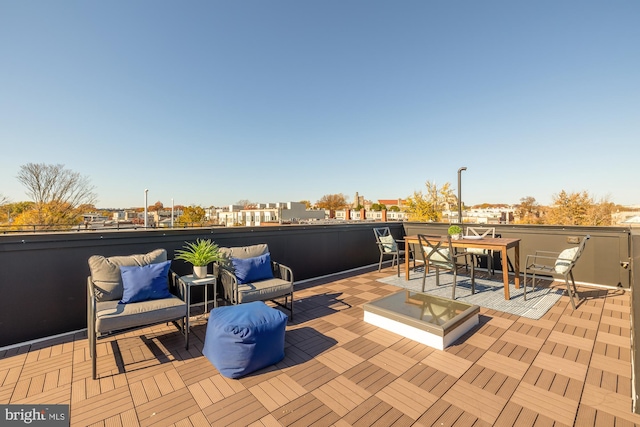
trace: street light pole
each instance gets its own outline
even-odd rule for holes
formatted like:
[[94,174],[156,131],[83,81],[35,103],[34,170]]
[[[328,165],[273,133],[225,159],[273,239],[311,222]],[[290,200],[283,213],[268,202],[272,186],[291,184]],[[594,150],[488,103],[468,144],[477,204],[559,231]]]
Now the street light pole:
[[144,228],[146,229],[148,226],[148,212],[147,214],[148,206],[148,201],[147,203],[148,197],[148,189],[145,189],[144,191],[145,195],[144,200]]
[[461,225],[462,224],[462,220],[461,193],[461,172],[468,169],[466,167],[462,167],[458,169],[458,221]]
[[171,228],[174,228],[174,200],[172,197],[171,202],[172,203],[171,210]]

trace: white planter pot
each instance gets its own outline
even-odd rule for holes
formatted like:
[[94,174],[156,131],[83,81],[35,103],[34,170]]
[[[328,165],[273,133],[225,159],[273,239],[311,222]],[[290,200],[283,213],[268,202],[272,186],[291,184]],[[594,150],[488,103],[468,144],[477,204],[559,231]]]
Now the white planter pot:
[[207,274],[207,266],[193,266],[193,273],[194,277],[201,278],[206,278]]

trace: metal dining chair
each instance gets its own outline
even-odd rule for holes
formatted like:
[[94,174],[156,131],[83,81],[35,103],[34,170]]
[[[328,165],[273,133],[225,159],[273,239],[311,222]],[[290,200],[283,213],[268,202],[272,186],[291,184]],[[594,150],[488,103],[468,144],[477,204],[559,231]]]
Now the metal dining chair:
[[527,276],[528,272],[532,276],[531,285],[532,291],[535,291],[536,274],[549,275],[553,277],[561,276],[564,279],[569,297],[574,311],[576,307],[574,296],[579,296],[575,284],[573,273],[573,269],[576,263],[584,251],[587,240],[590,239],[590,235],[586,235],[578,246],[566,249],[559,253],[555,252],[538,250],[533,254],[527,255],[525,263],[524,274],[524,300],[527,300]]
[[[425,264],[422,282],[422,292],[425,291],[426,274],[429,267],[434,267],[436,271],[436,286],[439,286],[439,274],[441,269],[453,272],[452,299],[455,299],[455,293],[457,281],[457,272],[458,268],[467,266],[466,262],[459,261],[460,258],[466,260],[467,255],[466,251],[456,253],[453,248],[450,235],[445,236],[438,236],[418,235],[419,244]],[[475,271],[474,264],[471,262],[471,282],[472,294],[475,294]]]
[[[480,248],[467,248],[466,251],[469,254],[471,262],[478,261],[482,257],[487,257],[487,268],[492,276],[494,275],[493,251],[491,250]],[[465,237],[470,238],[481,238],[488,237],[495,238],[495,227],[466,227],[465,233]]]
[[[374,228],[373,230],[380,253],[378,272],[381,271],[382,263],[385,256],[392,256],[392,261],[391,268],[396,264],[397,266],[397,275],[400,276],[400,264],[399,259],[405,257],[405,250],[399,248],[398,243],[404,244],[404,240],[397,240],[393,238],[389,227],[383,227],[379,228]],[[410,249],[408,256],[413,258],[415,269],[415,259]]]

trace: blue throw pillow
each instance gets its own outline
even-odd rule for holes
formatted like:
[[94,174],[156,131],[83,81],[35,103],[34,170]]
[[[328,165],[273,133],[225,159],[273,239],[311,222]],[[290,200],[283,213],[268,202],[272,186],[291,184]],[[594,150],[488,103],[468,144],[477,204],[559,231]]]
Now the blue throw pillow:
[[252,283],[251,282],[273,278],[273,274],[271,266],[270,253],[265,254],[257,257],[243,259],[232,257],[231,259],[239,285],[240,284]]
[[167,298],[172,296],[168,287],[168,274],[171,262],[169,261],[141,266],[121,266],[120,268],[124,291],[122,299],[120,303],[124,304],[149,300]]

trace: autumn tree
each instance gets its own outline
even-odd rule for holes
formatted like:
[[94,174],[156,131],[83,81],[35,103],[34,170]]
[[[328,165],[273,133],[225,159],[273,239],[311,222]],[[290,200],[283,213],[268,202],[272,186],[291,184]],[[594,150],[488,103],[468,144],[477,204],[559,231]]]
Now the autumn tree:
[[205,209],[199,206],[188,206],[183,208],[182,213],[178,219],[178,224],[187,225],[202,224],[205,220],[205,216],[206,214]]
[[537,202],[534,197],[528,196],[520,199],[521,203],[517,206],[516,210],[516,214],[518,218],[517,222],[521,224],[542,224],[543,220],[542,218],[542,214],[544,210]]
[[450,183],[445,183],[439,190],[434,182],[427,181],[425,185],[427,190],[423,193],[422,191],[414,191],[413,195],[407,198],[405,210],[408,214],[410,220],[415,221],[440,221],[442,217],[442,211],[446,209],[451,209],[452,205],[457,205],[457,198],[453,193]]
[[612,226],[612,215],[616,208],[615,204],[605,197],[595,204],[591,205],[587,213],[588,218],[590,223],[589,225],[600,226]]
[[158,212],[164,209],[164,206],[162,202],[158,201],[154,204],[149,206],[148,209],[149,212]]
[[563,190],[553,197],[553,205],[549,208],[545,218],[545,223],[552,225],[602,226],[611,225],[611,215],[613,211],[614,205],[605,198],[599,202],[595,202],[587,191],[568,193]]
[[82,204],[77,207],[77,211],[82,214],[87,213],[91,213],[96,212],[98,211],[97,207],[93,204]]
[[424,195],[421,191],[414,191],[413,195],[407,198],[405,206],[405,210],[408,215],[408,219],[412,221],[419,221],[423,222],[434,221],[439,221],[441,218],[441,211],[438,211],[435,204],[431,201],[429,197]]
[[336,194],[332,194],[324,195],[321,199],[317,201],[316,206],[321,209],[330,210],[338,210],[347,208],[347,198],[341,193]]
[[82,212],[79,208],[74,208],[67,203],[53,201],[45,203],[34,204],[32,209],[27,210],[17,215],[12,223],[12,228],[17,229],[32,228],[36,230],[63,230],[68,229],[73,225],[77,225],[82,223]]
[[8,196],[7,197],[0,193],[0,223],[6,222],[8,221],[10,209]]
[[4,205],[3,210],[6,210],[7,214],[14,218],[26,211],[33,209],[34,202],[26,201],[21,202],[11,203]]
[[306,209],[311,209],[313,207],[311,202],[307,200],[302,200],[298,202],[301,203],[305,205]]
[[81,219],[82,212],[78,209],[83,205],[94,205],[96,198],[94,187],[90,185],[89,179],[76,172],[66,169],[61,164],[53,165],[29,163],[21,166],[16,179],[27,188],[27,195],[34,201],[33,212],[28,215],[29,220],[34,224],[38,224],[40,229],[59,228],[66,224],[77,224]]

